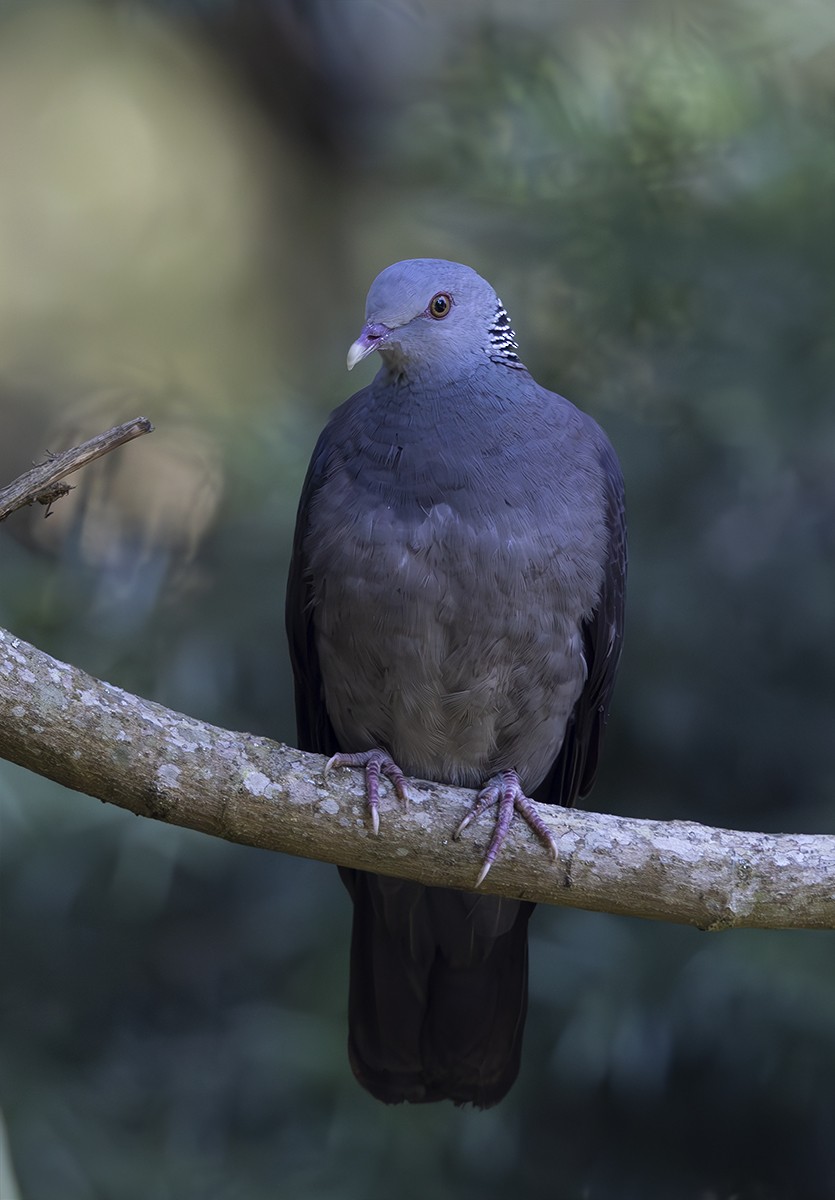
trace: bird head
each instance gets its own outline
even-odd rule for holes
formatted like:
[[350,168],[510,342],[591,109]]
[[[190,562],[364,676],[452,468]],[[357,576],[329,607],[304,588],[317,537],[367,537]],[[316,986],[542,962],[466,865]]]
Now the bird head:
[[466,265],[435,259],[418,259],[399,262],[385,269],[373,282],[366,302],[366,322],[358,339],[351,345],[347,359],[348,370],[377,350],[388,368],[408,376],[428,369],[440,375],[465,374],[486,360],[519,366],[514,335],[506,312],[491,285]]

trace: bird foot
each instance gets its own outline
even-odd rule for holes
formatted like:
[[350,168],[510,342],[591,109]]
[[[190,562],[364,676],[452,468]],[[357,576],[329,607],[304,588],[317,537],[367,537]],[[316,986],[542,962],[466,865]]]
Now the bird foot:
[[536,811],[532,800],[524,794],[518,775],[514,770],[506,770],[495,776],[479,791],[473,804],[452,836],[457,840],[465,828],[489,807],[498,803],[498,811],[494,831],[475,886],[480,886],[493,864],[506,838],[515,812],[519,813],[531,829],[547,847],[551,858],[556,862],[558,850],[555,840]]
[[325,765],[324,772],[325,777],[333,767],[361,767],[365,769],[366,799],[371,817],[373,831],[376,836],[379,831],[379,817],[378,802],[380,777],[381,773],[390,780],[399,799],[408,804],[408,794],[406,788],[406,779],[401,769],[385,751],[376,748],[368,751],[350,754],[342,753],[334,754]]

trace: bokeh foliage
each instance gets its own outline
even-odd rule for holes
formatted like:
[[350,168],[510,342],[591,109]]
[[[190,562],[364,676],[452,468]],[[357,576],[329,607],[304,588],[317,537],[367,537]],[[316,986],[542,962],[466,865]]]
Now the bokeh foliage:
[[[349,392],[343,364],[371,277],[393,259],[432,254],[469,262],[495,283],[514,319],[523,357],[538,378],[591,411],[611,433],[627,475],[631,534],[628,640],[604,771],[591,803],[604,810],[774,830],[832,831],[835,781],[835,9],[814,0],[476,2],[136,3],[0,7],[0,469],[8,480],[38,456],[142,411],[157,431],[92,468],[51,517],[21,514],[0,529],[1,623],[62,658],[193,715],[293,741],[293,724],[280,609],[294,510],[309,451],[328,410]],[[349,910],[333,870],[141,822],[6,766],[2,772],[2,1108],[23,1199],[230,1200],[234,1198],[536,1195],[594,1200],[812,1200],[835,1194],[835,941],[831,934],[706,934],[589,914],[539,910],[532,929],[532,999],[522,1076],[508,1101],[491,1113],[381,1108],[352,1083],[344,1048]]]

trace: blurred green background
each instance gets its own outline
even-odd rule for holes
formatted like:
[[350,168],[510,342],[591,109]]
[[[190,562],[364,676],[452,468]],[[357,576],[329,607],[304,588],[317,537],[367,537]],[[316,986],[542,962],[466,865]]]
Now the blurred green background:
[[[630,499],[631,567],[627,641],[603,775],[591,801],[600,810],[769,830],[833,832],[835,808],[835,8],[823,0],[519,0],[509,3],[368,0],[0,3],[0,479],[5,483],[43,456],[141,412],[157,431],[88,468],[49,519],[27,510],[0,526],[0,622],[22,637],[113,682],[203,719],[292,741],[294,729],[281,615],[290,531],[308,455],[328,411],[371,375],[345,376],[345,350],[360,328],[367,284],[391,260],[427,254],[467,261],[493,282],[513,316],[523,358],[540,381],[586,408],[606,427],[622,459]],[[835,1193],[835,935],[815,933],[721,934],[540,907],[532,924],[532,995],[522,1074],[508,1100],[492,1112],[379,1107],[354,1084],[345,1056],[349,906],[334,870],[142,821],[2,764],[1,1105],[8,1142],[1,1200],[224,1200],[543,1196],[564,1200],[829,1200]]]

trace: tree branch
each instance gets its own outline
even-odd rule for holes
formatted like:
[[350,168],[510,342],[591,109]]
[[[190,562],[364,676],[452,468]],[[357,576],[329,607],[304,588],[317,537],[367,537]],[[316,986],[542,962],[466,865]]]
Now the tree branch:
[[99,457],[135,438],[153,431],[153,426],[147,418],[139,417],[98,435],[80,445],[58,454],[49,454],[46,462],[38,465],[26,472],[0,491],[0,522],[17,509],[37,501],[47,506],[47,516],[51,504],[71,490],[71,486],[59,482],[67,476]]
[[[71,788],[145,816],[238,842],[444,886],[472,889],[491,829],[486,819],[457,843],[450,836],[473,796],[467,791],[416,781],[410,784],[411,802],[407,809],[384,794],[380,837],[371,834],[359,771],[338,770],[323,779],[323,759],[265,739],[213,727],[97,680],[0,630],[0,756]],[[689,924],[712,930],[738,927],[835,929],[835,836],[773,835],[713,829],[688,822],[655,822],[540,806],[539,810],[560,846],[556,866],[522,823],[517,821],[482,890],[505,896]]]

